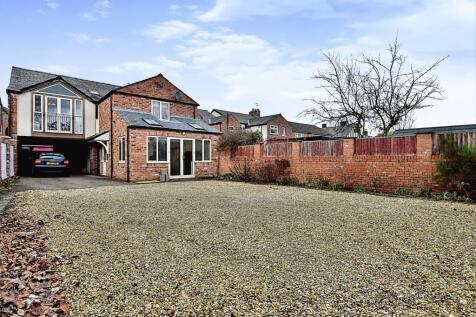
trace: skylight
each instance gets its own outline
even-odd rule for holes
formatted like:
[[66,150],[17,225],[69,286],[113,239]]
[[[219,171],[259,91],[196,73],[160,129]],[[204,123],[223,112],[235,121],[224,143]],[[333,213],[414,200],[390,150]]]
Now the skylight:
[[161,124],[155,120],[146,118],[144,118],[143,121],[150,125],[155,126],[161,126]]
[[195,123],[188,123],[190,126],[198,130],[204,130],[204,128],[199,125]]
[[90,90],[90,93],[94,95],[98,95],[100,94],[96,91],[92,90]]

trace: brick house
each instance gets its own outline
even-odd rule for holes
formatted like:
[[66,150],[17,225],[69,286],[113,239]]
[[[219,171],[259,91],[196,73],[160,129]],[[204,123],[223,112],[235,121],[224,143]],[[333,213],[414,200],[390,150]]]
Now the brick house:
[[280,114],[261,116],[259,109],[253,108],[248,114],[235,112],[219,109],[214,109],[210,112],[201,109],[199,115],[202,120],[221,131],[241,129],[260,132],[264,141],[275,139],[293,138],[293,133],[292,128],[288,121]]
[[63,153],[70,160],[73,173],[90,173],[128,181],[133,181],[210,176],[217,174],[217,161],[216,146],[220,132],[202,121],[196,118],[198,103],[170,82],[162,74],[125,86],[118,86],[75,78],[13,67],[8,91],[10,115],[9,116],[10,135],[18,140],[19,166],[24,175],[30,171],[32,158],[40,151],[57,151]]

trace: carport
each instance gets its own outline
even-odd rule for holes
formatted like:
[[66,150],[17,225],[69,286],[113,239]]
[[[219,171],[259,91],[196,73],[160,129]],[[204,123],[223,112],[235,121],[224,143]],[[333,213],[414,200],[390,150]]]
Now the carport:
[[79,139],[41,138],[22,137],[18,136],[18,173],[22,176],[27,176],[31,175],[32,168],[34,160],[43,152],[58,152],[63,154],[70,162],[70,174],[86,174],[87,150],[86,141]]

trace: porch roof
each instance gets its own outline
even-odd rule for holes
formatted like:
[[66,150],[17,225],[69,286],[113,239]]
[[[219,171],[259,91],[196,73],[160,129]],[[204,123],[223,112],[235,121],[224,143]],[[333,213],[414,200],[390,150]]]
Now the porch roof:
[[90,143],[101,141],[103,142],[108,141],[109,141],[109,130],[103,132],[99,133],[98,133],[87,138],[87,142]]

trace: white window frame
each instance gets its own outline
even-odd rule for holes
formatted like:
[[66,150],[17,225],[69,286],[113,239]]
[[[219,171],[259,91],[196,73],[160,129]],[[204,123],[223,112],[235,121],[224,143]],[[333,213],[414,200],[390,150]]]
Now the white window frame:
[[[39,94],[33,94],[33,131],[40,132],[42,132],[44,129],[44,124],[45,122],[43,114],[44,112],[44,96]],[[41,125],[41,129],[35,129],[35,115],[36,113],[40,113],[41,115],[40,121]],[[39,112],[35,111],[35,97],[38,96],[40,97],[40,104],[41,112]]]
[[[51,95],[45,95],[44,107],[45,111],[44,122],[45,131],[47,132],[60,133],[73,133],[73,102],[77,99],[71,98],[59,97]],[[55,99],[57,100],[56,105],[56,114],[57,116],[62,115],[61,110],[61,100],[66,100],[70,101],[69,106],[69,116],[71,117],[70,130],[68,131],[62,131],[59,127],[59,119],[58,122],[58,126],[56,130],[49,130],[47,126],[47,118],[48,114],[53,115],[52,113],[47,113],[48,107],[48,98]]]
[[283,132],[282,136],[286,136],[286,129],[287,128],[283,127]]
[[[119,163],[125,163],[126,159],[126,139],[123,135],[122,137],[119,137],[119,142],[118,146],[119,148],[119,152],[118,159]],[[123,156],[121,159],[121,154],[123,154]]]
[[[146,139],[146,162],[149,163],[153,164],[162,163],[168,163],[169,161],[169,138],[160,136],[147,136]],[[159,161],[158,158],[158,139],[162,139],[166,140],[166,160],[164,161]],[[149,160],[148,151],[149,153],[149,138],[152,138],[156,140],[156,156],[157,160]]]
[[[158,103],[159,111],[159,115],[158,119],[161,120],[169,121],[170,119],[170,109],[171,105],[170,102],[156,100],[152,100],[151,103],[151,113],[154,114],[154,110],[153,112],[154,107],[154,103]],[[164,103],[168,104],[168,112],[167,119],[164,119],[163,117],[162,108],[162,104],[164,104]]]
[[[194,150],[194,161],[197,162],[206,162],[204,163],[211,162],[212,160],[212,145],[211,140],[207,139],[195,139],[195,141],[197,140],[201,141],[202,153],[202,158],[201,160],[197,160],[195,156],[195,147]],[[207,142],[210,144],[209,149],[209,159],[207,160],[205,160],[205,142]],[[196,146],[196,144],[194,141],[194,146]]]
[[228,130],[230,131],[234,131],[234,127],[232,126],[228,126]]
[[303,138],[304,136],[304,134],[302,133],[295,133],[295,137],[298,138]]
[[[279,135],[279,127],[275,125],[270,125],[270,129],[269,134],[272,135]],[[274,134],[273,131],[273,130],[275,130]]]
[[[73,114],[73,133],[78,134],[83,134],[84,130],[83,110],[83,101],[79,99],[73,99],[73,103],[74,103],[73,107],[74,109]],[[76,132],[76,124],[75,119],[76,117],[80,117],[81,119],[81,131]],[[79,116],[76,112],[76,103],[79,102],[81,106]]]

